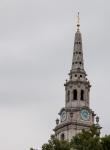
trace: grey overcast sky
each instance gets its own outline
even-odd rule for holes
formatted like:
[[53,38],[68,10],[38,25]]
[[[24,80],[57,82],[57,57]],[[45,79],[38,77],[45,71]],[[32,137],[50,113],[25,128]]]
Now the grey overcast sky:
[[55,126],[55,119],[59,117],[58,113],[63,106],[64,108],[65,96],[65,91],[64,87],[65,79],[68,79],[68,74],[71,68],[72,60],[72,55],[74,40],[74,35],[76,31],[76,26],[77,20],[76,16],[78,11],[80,12],[81,24],[81,29],[83,44],[84,60],[86,73],[88,74],[88,78],[92,86],[90,96],[90,107],[100,118],[100,124],[103,128],[101,131],[101,135],[110,134],[110,116],[109,118],[110,110],[110,0],[34,0],[0,0],[0,150],[29,150],[30,147],[39,148],[46,142],[47,142],[53,132],[52,130]]

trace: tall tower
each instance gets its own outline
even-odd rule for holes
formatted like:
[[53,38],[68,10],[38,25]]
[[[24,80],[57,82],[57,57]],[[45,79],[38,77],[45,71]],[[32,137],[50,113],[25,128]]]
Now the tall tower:
[[[90,103],[90,99],[89,97],[90,93],[90,89],[91,85],[86,76],[88,76],[87,75],[84,69],[83,53],[82,46],[82,37],[79,29],[80,25],[79,20],[79,12],[78,15],[78,19],[77,28],[77,32],[75,33],[74,46],[72,64],[71,69],[69,75],[69,80],[66,80],[66,83],[64,84],[65,88],[65,107],[62,108],[59,113],[60,117],[60,122],[59,124],[59,119],[56,120],[56,127],[53,129],[55,132],[56,137],[60,140],[61,139],[65,139],[70,141],[72,137],[76,135],[77,133],[82,131],[83,127],[84,128],[88,130],[93,123],[94,125],[94,116],[96,116],[96,114],[91,110],[89,105]],[[97,125],[96,123],[97,129],[100,133],[101,126],[97,123],[99,122],[99,118],[97,115],[96,119]]]

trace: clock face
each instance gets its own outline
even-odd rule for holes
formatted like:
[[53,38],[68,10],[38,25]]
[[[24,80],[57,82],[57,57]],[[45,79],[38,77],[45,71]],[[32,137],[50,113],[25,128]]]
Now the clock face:
[[88,110],[86,109],[82,109],[80,113],[82,119],[85,120],[89,120],[90,116],[90,114]]
[[66,111],[63,111],[61,114],[61,120],[64,121],[65,121],[66,117]]

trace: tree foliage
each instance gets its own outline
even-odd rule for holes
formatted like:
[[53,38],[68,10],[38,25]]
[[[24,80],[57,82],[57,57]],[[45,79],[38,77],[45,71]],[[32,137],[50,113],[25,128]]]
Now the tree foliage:
[[47,143],[42,146],[42,150],[70,150],[70,143],[68,141],[64,140],[59,140],[54,136],[56,135],[51,135],[51,137],[49,141],[47,142],[49,143]]
[[70,143],[71,143],[71,147],[74,149],[79,150],[102,150],[102,145],[100,141],[99,133],[98,133],[96,128],[93,124],[90,128],[90,130],[86,131],[84,128],[81,133],[79,133],[75,136],[73,138]]
[[106,134],[104,138],[103,136],[101,139],[101,142],[103,150],[110,150],[110,135],[107,136]]
[[30,150],[34,150],[36,149],[30,148]]
[[[46,143],[42,145],[42,150],[71,150],[69,149],[74,150],[110,150],[110,135],[100,138],[98,131],[97,133],[97,128],[93,124],[90,128],[90,130],[87,130],[83,129],[82,132],[75,135],[70,142],[67,140],[59,140],[54,136],[56,135],[51,135],[50,140]],[[33,150],[32,148],[31,150]]]

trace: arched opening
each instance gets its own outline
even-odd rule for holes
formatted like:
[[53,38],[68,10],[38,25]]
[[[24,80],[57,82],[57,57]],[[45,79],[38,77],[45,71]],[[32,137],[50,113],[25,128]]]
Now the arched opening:
[[77,64],[77,61],[74,63]]
[[65,138],[64,133],[62,133],[61,136],[61,140],[64,140]]
[[68,91],[67,100],[68,101],[70,101],[70,91]]
[[73,91],[73,100],[77,100],[77,90],[75,88]]
[[84,100],[84,90],[81,90],[81,100]]

